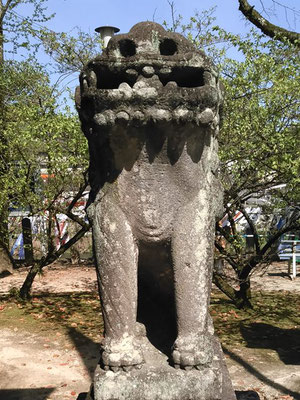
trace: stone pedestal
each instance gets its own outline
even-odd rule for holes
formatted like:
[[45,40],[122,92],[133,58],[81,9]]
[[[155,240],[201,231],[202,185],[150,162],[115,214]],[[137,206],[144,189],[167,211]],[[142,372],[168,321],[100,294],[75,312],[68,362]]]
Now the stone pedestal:
[[215,351],[214,360],[210,367],[204,367],[200,369],[193,369],[188,371],[180,369],[176,369],[169,364],[168,357],[154,347],[144,337],[143,342],[143,352],[146,362],[141,368],[126,372],[122,370],[117,372],[103,370],[100,366],[96,368],[93,387],[88,397],[89,400],[236,400],[223,358],[219,343],[215,339],[214,349]]

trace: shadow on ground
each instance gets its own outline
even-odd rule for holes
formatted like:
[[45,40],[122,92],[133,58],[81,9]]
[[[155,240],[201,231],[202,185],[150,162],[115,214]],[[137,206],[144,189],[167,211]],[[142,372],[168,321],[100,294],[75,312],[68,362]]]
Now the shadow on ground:
[[235,393],[237,400],[260,400],[260,398],[256,391],[248,390],[250,391],[235,391]]
[[270,387],[271,387],[277,390],[286,395],[293,396],[294,400],[300,400],[300,394],[291,390],[290,390],[284,386],[275,382],[263,374],[243,359],[230,350],[223,346],[223,350],[226,355],[227,355],[233,360],[239,364],[243,367],[251,374],[254,376],[259,380]]
[[275,350],[282,362],[288,365],[300,365],[300,329],[283,329],[264,323],[253,323],[246,326],[241,326],[241,332],[249,348],[262,348]]
[[87,370],[92,380],[93,378],[94,372],[99,360],[100,356],[100,345],[79,331],[72,327],[68,327],[68,334],[71,339]]
[[26,400],[46,400],[49,396],[55,389],[56,388],[36,388],[32,389],[9,389],[1,390],[0,388],[0,400],[21,400],[19,399]]

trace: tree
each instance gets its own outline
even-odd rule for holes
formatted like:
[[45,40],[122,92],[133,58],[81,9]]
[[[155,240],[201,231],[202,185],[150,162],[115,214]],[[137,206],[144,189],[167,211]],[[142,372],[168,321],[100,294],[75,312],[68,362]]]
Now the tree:
[[[299,65],[298,53],[288,41],[279,44],[272,40],[265,41],[264,37],[252,32],[245,41],[225,33],[225,38],[238,48],[245,58],[242,62],[226,59],[222,69],[226,94],[223,125],[220,138],[220,155],[222,163],[222,174],[225,191],[224,205],[228,220],[227,229],[217,224],[217,232],[227,244],[222,246],[217,239],[216,248],[233,269],[237,277],[238,289],[231,287],[224,275],[214,272],[214,283],[240,307],[251,307],[250,276],[256,266],[270,262],[273,256],[274,246],[282,234],[300,229],[300,214],[295,208],[294,219],[287,219],[286,223],[279,230],[272,226],[270,217],[269,223],[261,227],[252,221],[247,210],[247,201],[252,197],[269,199],[264,208],[265,215],[284,215],[286,207],[299,204],[300,197],[299,182],[300,163],[299,108],[299,94],[300,86],[298,77]],[[242,213],[248,224],[249,232],[253,237],[254,245],[252,251],[246,250],[243,232],[238,232],[234,216],[238,210]]]
[[[6,175],[2,176],[0,201],[3,205],[8,197],[12,205],[29,208],[31,216],[41,215],[47,222],[47,230],[48,242],[46,248],[46,254],[40,259],[35,260],[21,289],[20,293],[23,298],[29,297],[31,286],[37,273],[41,272],[42,268],[54,261],[84,235],[90,228],[89,223],[72,211],[75,205],[82,196],[87,186],[86,174],[88,157],[86,141],[80,130],[77,116],[72,113],[66,108],[58,107],[53,89],[49,83],[48,75],[42,66],[26,62],[10,62],[6,63],[4,76],[5,82],[10,88],[10,97],[6,99],[5,116],[6,124],[3,133],[4,138],[8,145],[8,151],[6,155],[8,161]],[[54,245],[55,214],[63,213],[76,223],[80,228],[72,238],[58,249]],[[40,178],[41,165],[47,170],[48,179],[44,181]]]
[[[86,172],[87,166],[87,144],[81,132],[77,116],[64,106],[57,85],[51,84],[47,70],[36,61],[37,50],[44,43],[48,51],[51,43],[54,52],[59,48],[53,39],[53,32],[42,28],[40,24],[48,20],[44,13],[45,0],[7,0],[5,4],[1,3],[1,52],[3,61],[0,72],[1,108],[1,127],[0,131],[1,163],[3,167],[0,176],[0,209],[3,219],[1,237],[7,236],[8,205],[15,205],[28,208],[32,216],[42,215],[45,220],[47,216],[47,239],[46,253],[39,259],[35,259],[20,291],[21,297],[28,298],[35,275],[41,272],[43,267],[54,261],[84,235],[90,228],[90,224],[74,212],[74,207],[83,194],[87,186]],[[62,212],[77,224],[78,230],[70,240],[58,248],[54,246],[55,215]],[[60,52],[59,62],[65,67],[70,63],[69,70],[74,71],[74,63],[80,70],[84,61],[79,53],[70,60],[70,48],[67,48],[64,54]],[[26,53],[27,61],[14,61],[4,57],[4,43],[8,52]],[[17,6],[26,4],[32,7],[32,14],[25,18],[20,16],[16,11]],[[49,179],[43,182],[39,177],[42,165],[46,169]],[[8,253],[8,243],[3,240],[2,244]],[[75,40],[61,35],[68,40],[75,46]]]
[[[0,180],[2,181],[7,173],[9,161],[8,157],[9,145],[5,136],[4,132],[6,125],[6,102],[10,92],[10,88],[6,81],[7,77],[5,73],[6,53],[16,53],[28,50],[31,46],[35,51],[38,45],[30,42],[35,22],[44,23],[52,16],[46,16],[44,4],[46,0],[0,0],[0,145],[1,155]],[[2,195],[0,206],[0,246],[9,256],[8,245],[8,231],[7,227],[8,219],[8,199]],[[19,16],[16,11],[20,5],[26,4],[32,6],[32,13],[20,23]]]
[[[221,166],[220,175],[225,189],[223,222],[227,220],[226,225],[219,222],[216,227],[216,256],[226,261],[233,271],[229,275],[216,269],[214,276],[215,284],[240,307],[251,307],[251,274],[258,266],[269,263],[274,258],[274,249],[279,238],[285,233],[300,229],[299,212],[297,206],[300,202],[300,146],[299,123],[299,55],[291,41],[281,38],[281,42],[270,40],[252,31],[244,38],[230,34],[217,27],[213,27],[214,17],[210,13],[210,19],[204,18],[208,25],[203,22],[203,14],[196,13],[185,26],[181,24],[181,17],[173,19],[172,29],[179,29],[199,47],[203,48],[215,60],[225,87],[225,99],[223,121],[219,137]],[[263,208],[264,224],[258,223],[252,220],[247,203],[253,197],[265,200]],[[248,226],[248,232],[253,236],[254,248],[247,248],[244,233],[236,222],[235,217],[237,212],[241,214]],[[285,216],[287,207],[295,206],[291,218],[285,218],[285,223],[278,230],[272,222],[274,216]],[[228,58],[226,53],[227,47],[235,47],[239,52],[240,60]],[[232,285],[232,275],[235,279]]]

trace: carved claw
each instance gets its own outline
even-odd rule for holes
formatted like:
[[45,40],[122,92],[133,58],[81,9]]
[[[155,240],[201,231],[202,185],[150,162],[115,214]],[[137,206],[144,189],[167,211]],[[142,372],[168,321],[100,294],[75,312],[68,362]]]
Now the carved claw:
[[212,345],[212,341],[213,339],[211,335],[206,333],[204,334],[186,337],[181,337],[177,339],[173,347],[172,357],[176,369],[176,365],[179,365],[186,370],[189,370],[193,368],[201,368],[201,366],[209,364],[212,361],[214,352]]
[[143,356],[140,347],[139,342],[136,337],[124,334],[122,338],[118,339],[114,339],[106,338],[102,346],[101,358],[104,365],[109,367],[114,372],[122,370],[126,371],[136,367],[138,365],[144,362]]
[[109,371],[110,370],[114,372],[115,373],[120,371],[129,372],[134,370],[141,369],[142,368],[142,364],[137,364],[137,365],[119,366],[104,366],[105,371]]

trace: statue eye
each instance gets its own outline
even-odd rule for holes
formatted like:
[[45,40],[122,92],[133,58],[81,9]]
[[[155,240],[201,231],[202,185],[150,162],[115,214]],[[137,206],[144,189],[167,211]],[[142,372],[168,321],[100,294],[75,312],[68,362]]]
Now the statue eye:
[[119,48],[122,56],[124,57],[128,57],[132,56],[136,54],[136,45],[132,40],[128,39],[124,39],[119,41]]
[[163,55],[174,55],[177,51],[177,45],[175,41],[171,39],[165,39],[160,42],[159,50],[160,48],[160,54]]

